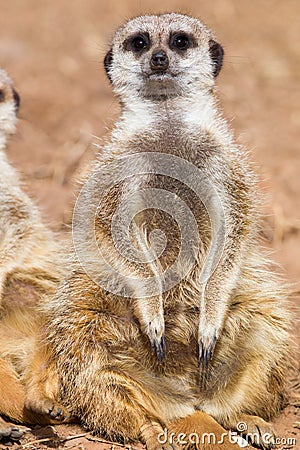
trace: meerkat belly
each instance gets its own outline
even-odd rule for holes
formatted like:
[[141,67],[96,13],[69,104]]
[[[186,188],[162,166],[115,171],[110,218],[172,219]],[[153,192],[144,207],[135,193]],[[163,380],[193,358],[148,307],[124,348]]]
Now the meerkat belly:
[[193,346],[194,350],[192,352],[190,346],[180,343],[180,339],[175,337],[175,330],[170,331],[166,329],[167,358],[159,364],[156,354],[152,352],[149,343],[145,337],[139,333],[134,340],[128,340],[126,344],[120,344],[110,345],[108,350],[111,356],[110,361],[105,370],[112,368],[120,374],[128,377],[140,386],[142,390],[152,397],[159,406],[161,415],[166,422],[192,414],[197,403],[197,370],[196,341]]
[[[75,322],[77,322],[77,339],[81,341],[88,352],[94,353],[98,344],[99,350],[104,348],[107,355],[106,364],[116,367],[129,373],[132,368],[136,374],[141,370],[144,374],[148,373],[151,378],[158,380],[176,374],[183,376],[188,372],[197,368],[197,323],[196,319],[198,308],[169,306],[165,310],[167,355],[166,360],[159,362],[156,355],[151,350],[148,339],[141,330],[140,325],[131,307],[116,307],[107,300],[106,307],[102,304],[102,308],[94,311],[80,311],[80,318],[73,317],[72,321],[67,332],[74,329]],[[93,323],[94,325],[93,334],[88,333]],[[71,334],[69,339],[74,339]]]
[[[155,398],[167,419],[184,416],[194,410],[197,363],[195,329],[197,324],[193,325],[193,313],[191,309],[188,315],[185,311],[177,315],[177,324],[171,306],[166,309],[166,335],[167,357],[163,362],[158,362],[156,354],[152,353],[147,336],[142,332],[138,321],[135,317],[129,300],[122,299],[112,294],[98,293],[94,291],[90,298],[89,307],[77,309],[68,308],[57,329],[57,323],[55,324],[54,347],[56,354],[56,363],[62,378],[62,393],[68,397],[70,404],[74,407],[72,399],[76,399],[83,388],[87,386],[86,396],[98,390],[103,374],[113,373],[132,380],[145,391],[150,393]],[[192,330],[187,333],[187,322]],[[86,380],[83,386],[82,379]]]

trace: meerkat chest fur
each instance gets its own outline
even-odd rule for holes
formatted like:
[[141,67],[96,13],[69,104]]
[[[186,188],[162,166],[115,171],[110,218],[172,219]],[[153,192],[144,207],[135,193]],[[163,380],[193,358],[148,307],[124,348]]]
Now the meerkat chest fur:
[[[111,221],[116,210],[125,197],[134,192],[140,192],[138,213],[135,217],[148,235],[156,229],[162,229],[167,236],[165,251],[161,254],[160,262],[164,269],[174,261],[181,245],[180,231],[168,207],[174,203],[178,219],[186,214],[183,203],[187,206],[196,220],[201,239],[202,255],[208,250],[211,240],[211,228],[210,219],[203,197],[207,189],[215,192],[221,202],[228,234],[234,221],[239,221],[241,233],[245,231],[246,223],[249,219],[250,211],[254,211],[252,196],[254,179],[241,150],[233,141],[224,121],[220,116],[212,92],[206,91],[195,98],[194,94],[173,98],[151,100],[142,98],[135,98],[124,107],[121,119],[112,134],[112,139],[98,159],[95,172],[105,172],[107,163],[122,158],[130,157],[133,165],[137,164],[139,169],[135,171],[135,175],[122,182],[115,191],[113,197],[109,196],[106,206],[100,212],[104,228],[109,231]],[[195,191],[195,186],[203,184],[204,192]],[[161,196],[162,203],[169,203],[161,208],[156,196]],[[198,265],[200,270],[204,258],[199,258]],[[173,194],[163,198],[163,192]],[[103,192],[98,192],[99,197],[103,198]]]

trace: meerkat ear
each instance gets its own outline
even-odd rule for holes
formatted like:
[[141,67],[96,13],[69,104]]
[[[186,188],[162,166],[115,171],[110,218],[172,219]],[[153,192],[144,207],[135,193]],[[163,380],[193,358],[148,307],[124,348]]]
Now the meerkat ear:
[[108,78],[111,83],[112,83],[112,81],[110,73],[110,69],[112,65],[113,57],[113,53],[111,48],[107,53],[104,59],[104,67]]
[[18,113],[20,106],[20,96],[16,90],[15,89],[11,89],[13,90],[13,96],[15,104],[16,110]]
[[214,77],[217,77],[222,67],[223,59],[224,55],[224,51],[221,45],[217,42],[211,39],[209,42],[209,50],[213,64],[213,73]]

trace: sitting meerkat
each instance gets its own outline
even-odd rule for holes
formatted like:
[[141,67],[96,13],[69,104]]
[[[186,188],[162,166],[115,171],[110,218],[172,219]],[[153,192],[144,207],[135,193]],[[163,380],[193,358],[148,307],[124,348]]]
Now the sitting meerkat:
[[17,281],[21,283],[27,281],[47,290],[57,281],[58,271],[56,258],[49,258],[49,250],[55,255],[57,250],[52,233],[43,225],[38,209],[22,189],[17,171],[8,162],[5,150],[8,137],[14,132],[17,119],[17,113],[20,101],[19,96],[13,87],[11,81],[5,72],[1,69],[0,74],[0,167],[1,171],[0,180],[0,301],[3,302],[3,293],[5,286]]
[[[223,50],[212,34],[199,20],[180,14],[170,14],[138,16],[117,30],[105,61],[105,68],[115,93],[120,97],[122,112],[108,143],[99,155],[75,208],[73,229],[75,250],[68,272],[55,294],[43,307],[43,319],[39,338],[44,344],[37,348],[25,376],[27,409],[61,418],[70,414],[78,418],[85,427],[113,439],[127,441],[142,440],[149,450],[174,448],[172,443],[161,444],[158,438],[165,429],[175,434],[211,431],[220,436],[224,428],[258,435],[258,443],[267,448],[273,448],[274,436],[270,420],[279,412],[285,401],[284,384],[289,356],[289,318],[285,291],[269,268],[259,244],[259,217],[257,181],[244,149],[237,145],[220,112],[214,91],[215,81],[222,65]],[[179,227],[172,214],[187,232],[184,254]],[[133,245],[127,245],[122,229],[123,219]],[[215,447],[228,449],[236,446],[227,441]],[[96,258],[94,250],[95,240],[103,257]],[[163,208],[159,209],[157,201],[164,198]],[[181,253],[181,262],[175,265],[177,255]],[[172,264],[175,283],[169,275]],[[194,256],[193,264],[189,265],[190,255]]]
[[[42,419],[25,410],[24,405],[25,391],[21,380],[22,374],[23,360],[28,359],[35,328],[33,318],[35,314],[32,309],[46,293],[53,293],[60,277],[62,272],[60,266],[57,248],[52,234],[42,223],[38,209],[27,195],[22,190],[17,172],[8,162],[5,151],[8,137],[15,132],[20,99],[6,71],[0,70],[0,413],[18,422],[38,422]],[[19,438],[22,434],[22,430],[10,423],[5,422],[0,416],[0,437]]]

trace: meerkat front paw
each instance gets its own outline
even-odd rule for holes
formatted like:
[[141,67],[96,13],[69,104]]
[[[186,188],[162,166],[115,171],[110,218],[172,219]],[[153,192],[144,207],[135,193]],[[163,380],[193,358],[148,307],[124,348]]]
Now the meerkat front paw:
[[204,330],[202,326],[199,327],[198,344],[199,342],[199,354],[198,361],[199,365],[204,362],[207,367],[213,355],[217,341],[219,337],[219,330],[211,325],[207,325]]
[[166,347],[164,335],[165,329],[163,302],[162,295],[157,296],[137,298],[134,304],[134,312],[140,324],[141,331],[149,338],[153,353],[156,353],[158,361],[161,362],[166,356]]
[[159,362],[166,358],[166,347],[164,333],[165,327],[164,320],[164,316],[159,315],[155,317],[150,321],[149,321],[146,327],[145,332],[148,336],[151,344],[152,352],[156,354]]
[[59,422],[66,422],[70,418],[70,414],[67,411],[62,405],[55,401],[46,397],[41,399],[33,401],[25,401],[25,405],[27,409],[39,414],[46,416],[52,421]]

